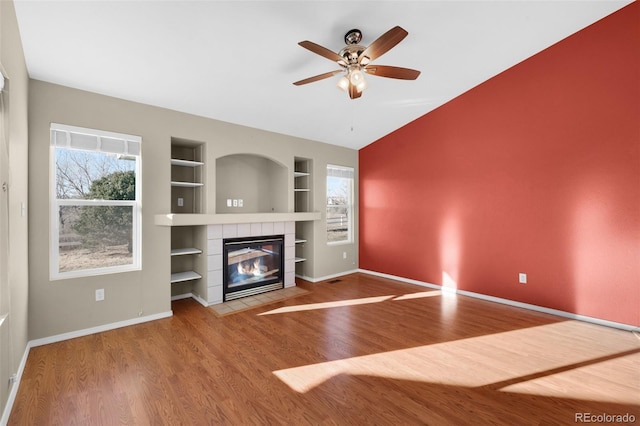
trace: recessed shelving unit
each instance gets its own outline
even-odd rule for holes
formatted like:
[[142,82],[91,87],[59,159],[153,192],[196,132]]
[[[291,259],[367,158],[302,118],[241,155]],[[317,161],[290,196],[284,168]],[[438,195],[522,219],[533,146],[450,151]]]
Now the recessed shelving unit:
[[[312,211],[312,159],[295,157],[294,160],[294,212],[308,212]],[[296,222],[296,235],[295,239],[296,249],[295,261],[296,265],[296,274],[305,276],[303,262],[307,261],[311,254],[311,245],[305,244],[312,238],[313,228],[309,226],[305,226],[305,222]]]
[[294,179],[294,212],[307,212],[312,211],[311,204],[311,159],[297,158],[294,158],[294,169],[293,173]]
[[202,213],[204,202],[204,170],[203,153],[204,149],[203,144],[198,144],[193,142],[178,140],[172,141],[171,152],[171,185],[172,189],[171,210],[172,213]]
[[[200,143],[177,139],[173,139],[171,146],[171,213],[188,214],[203,213],[203,208],[205,195],[203,190],[205,178],[204,173],[204,145]],[[171,274],[172,294],[179,294],[192,293],[202,286],[203,272],[207,269],[202,265],[206,257],[200,256],[203,252],[203,244],[199,227],[186,226],[171,229]]]

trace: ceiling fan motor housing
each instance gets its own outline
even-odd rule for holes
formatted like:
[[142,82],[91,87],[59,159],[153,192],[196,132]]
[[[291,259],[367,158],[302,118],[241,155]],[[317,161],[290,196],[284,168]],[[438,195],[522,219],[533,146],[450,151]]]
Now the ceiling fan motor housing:
[[338,54],[340,56],[344,59],[347,65],[354,65],[358,63],[358,58],[365,49],[365,47],[356,44],[352,44],[343,48]]
[[351,29],[345,34],[344,39],[345,43],[348,45],[357,44],[361,41],[362,37],[362,32],[358,29]]

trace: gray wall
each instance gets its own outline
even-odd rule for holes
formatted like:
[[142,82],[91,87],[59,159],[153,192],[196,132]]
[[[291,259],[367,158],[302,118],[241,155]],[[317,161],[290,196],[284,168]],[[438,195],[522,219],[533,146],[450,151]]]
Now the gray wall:
[[7,281],[0,281],[0,316],[9,314],[0,334],[0,415],[6,405],[9,389],[8,380],[11,375],[16,373],[28,343],[28,250],[27,241],[28,227],[27,214],[22,215],[22,203],[28,212],[27,198],[28,176],[28,136],[27,132],[28,92],[28,77],[13,2],[9,1],[0,1],[0,66],[7,79],[3,96],[4,104],[5,123],[8,127],[7,149],[2,153],[8,157],[8,181],[10,185],[8,193],[8,235],[1,235],[0,238],[8,238],[8,268],[5,270]]
[[[252,153],[266,157],[288,168],[286,202],[277,201],[293,212],[293,157],[313,158],[315,173],[313,180],[314,210],[323,212],[327,163],[357,167],[357,151],[340,147],[245,127],[33,80],[30,85],[29,147],[29,200],[31,207],[29,222],[30,291],[29,318],[29,337],[34,339],[170,311],[170,228],[154,225],[154,215],[170,213],[170,147],[171,137],[204,142],[206,150],[206,213],[216,213],[216,160],[227,155]],[[50,281],[48,244],[49,228],[49,127],[52,122],[142,136],[142,196],[143,212],[142,271],[64,280]],[[309,260],[305,274],[314,279],[352,270],[357,267],[357,242],[343,246],[326,246],[324,222],[316,221],[314,225],[314,258]],[[97,288],[105,288],[105,301],[94,302]],[[346,261],[341,257],[344,250],[348,253]]]
[[[287,192],[288,176],[286,167],[262,156],[242,154],[238,154],[216,159],[216,213],[251,213],[288,212],[288,203]],[[227,207],[226,199],[243,199],[243,207]]]

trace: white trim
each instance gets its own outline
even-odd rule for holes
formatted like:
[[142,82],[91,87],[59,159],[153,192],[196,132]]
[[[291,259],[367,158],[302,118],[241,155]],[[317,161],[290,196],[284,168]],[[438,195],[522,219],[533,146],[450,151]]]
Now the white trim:
[[12,383],[6,403],[2,415],[0,419],[0,425],[6,426],[14,404],[16,398],[22,375],[24,371],[31,346],[31,342],[28,342],[19,365],[18,370],[16,374],[16,380]]
[[184,299],[191,298],[193,297],[192,293],[186,293],[188,294],[183,294],[179,295],[171,296],[171,301],[181,300]]
[[57,130],[72,133],[86,134],[89,135],[117,139],[121,139],[141,143],[143,137],[134,135],[120,133],[95,129],[85,128],[77,126],[66,125],[57,123],[51,123],[51,130]]
[[[63,280],[82,277],[142,270],[142,161],[141,136],[136,136],[66,125],[51,123],[50,129],[49,176],[49,216],[50,221],[49,246],[49,281]],[[69,147],[70,132],[96,136],[99,146],[102,142],[102,138],[123,139],[126,147],[129,141],[138,145],[137,154],[125,154],[135,158],[135,200],[94,200],[72,199],[58,199],[56,193],[56,148],[76,149]],[[93,269],[83,269],[64,272],[60,272],[59,221],[60,206],[76,206],[130,206],[132,211],[131,237],[132,243],[132,263],[110,267],[101,267]],[[67,132],[67,147],[56,146],[53,139],[53,131],[60,131]],[[99,149],[95,150],[81,149],[84,151],[103,152]]]
[[171,301],[181,300],[183,299],[192,298],[203,306],[205,307],[209,307],[210,306],[208,302],[199,296],[193,293],[185,293],[187,294],[182,294],[173,296],[171,297]]
[[336,278],[343,276],[348,275],[359,272],[361,272],[360,270],[356,269],[339,273],[316,278],[309,277],[301,275],[296,274],[296,277],[301,279],[307,281],[314,283],[323,281]]
[[[355,222],[354,218],[356,213],[356,207],[354,203],[355,197],[355,168],[348,166],[341,166],[327,163],[326,167],[325,190],[325,204],[329,194],[328,178],[332,178],[349,179],[349,191],[347,204],[325,205],[325,237],[327,239],[326,243],[328,246],[344,244],[354,244],[354,230]],[[329,234],[328,225],[329,216],[328,211],[330,207],[346,207],[348,211],[347,214],[347,238],[339,241],[328,241]],[[332,174],[331,170],[343,172],[341,173],[349,176],[341,176],[340,173]]]
[[143,323],[160,319],[171,317],[174,313],[171,311],[131,319],[117,322],[89,328],[56,335],[30,341],[31,347],[35,347],[58,342],[111,330],[124,327]]
[[209,303],[198,295],[194,294],[192,294],[192,298],[198,302],[203,306],[205,307],[209,307]]
[[526,303],[511,300],[463,290],[454,289],[420,281],[363,269],[358,269],[358,272],[390,279],[449,292],[492,302],[499,303],[511,306],[535,311],[590,323],[635,332],[640,332],[640,327],[631,325],[592,317]]
[[102,200],[94,199],[90,200],[80,199],[58,199],[56,202],[61,206],[101,206],[126,206],[135,207],[137,203],[137,200]]

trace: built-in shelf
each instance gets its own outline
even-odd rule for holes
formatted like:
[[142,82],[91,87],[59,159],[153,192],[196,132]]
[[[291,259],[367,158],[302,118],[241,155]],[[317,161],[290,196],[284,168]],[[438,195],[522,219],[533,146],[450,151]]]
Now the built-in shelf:
[[171,181],[171,186],[176,187],[189,187],[193,188],[195,187],[199,187],[203,186],[203,183],[195,182],[187,182]]
[[204,165],[204,163],[199,161],[195,161],[178,159],[173,159],[172,157],[171,161],[171,165],[187,167],[196,167]]
[[299,257],[295,257],[295,263],[303,262],[307,259]]
[[311,174],[306,172],[295,171],[294,173],[294,177],[299,177],[308,176]]
[[196,248],[176,248],[171,250],[171,256],[179,256],[186,255],[201,254],[203,250]]
[[307,240],[305,239],[296,238],[295,240],[295,244],[298,244],[307,242]]
[[186,271],[184,272],[172,273],[171,276],[171,284],[175,283],[201,279],[202,277],[201,275],[193,271]]
[[297,192],[308,192],[311,190],[308,188],[295,188],[294,191]]

